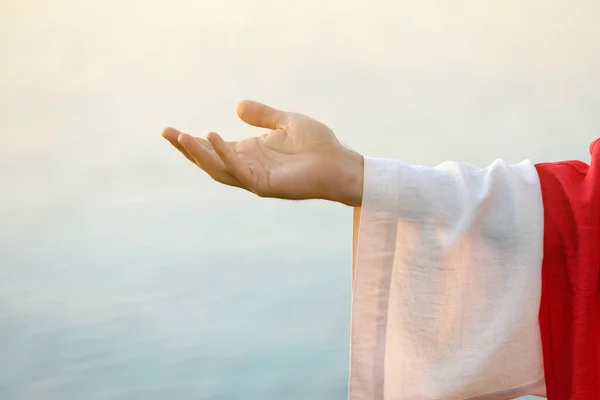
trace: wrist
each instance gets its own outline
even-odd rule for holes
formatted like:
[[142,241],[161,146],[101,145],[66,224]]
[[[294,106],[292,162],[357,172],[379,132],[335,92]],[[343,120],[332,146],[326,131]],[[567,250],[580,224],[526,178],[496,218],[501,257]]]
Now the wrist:
[[360,207],[362,203],[364,172],[364,157],[361,155],[345,147],[341,147],[338,155],[329,159],[332,163],[330,170],[332,171],[329,178],[330,186],[328,200],[338,202],[351,207]]

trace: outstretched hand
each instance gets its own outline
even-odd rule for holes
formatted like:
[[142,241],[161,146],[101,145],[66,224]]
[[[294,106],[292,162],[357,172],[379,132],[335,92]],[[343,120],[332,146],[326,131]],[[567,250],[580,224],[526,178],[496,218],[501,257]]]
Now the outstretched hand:
[[242,101],[237,108],[238,116],[245,122],[254,126],[270,129],[269,133],[237,141],[224,141],[218,133],[210,132],[205,139],[191,136],[172,128],[163,129],[162,135],[187,158],[207,173],[214,181],[248,190],[262,197],[272,197],[295,200],[310,199],[323,199],[335,201],[351,206],[360,206],[362,198],[363,170],[363,157],[343,146],[327,126],[311,118],[300,114],[278,110],[254,101]]

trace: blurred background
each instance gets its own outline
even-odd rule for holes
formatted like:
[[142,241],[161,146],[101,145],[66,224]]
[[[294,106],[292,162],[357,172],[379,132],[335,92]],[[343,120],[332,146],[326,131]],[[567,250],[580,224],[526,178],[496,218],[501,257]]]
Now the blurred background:
[[0,0],[0,8],[0,370],[0,399],[346,399],[350,305],[351,210],[335,204],[258,199],[241,191],[216,185],[159,137],[162,128],[169,125],[201,137],[212,129],[231,139],[263,133],[239,122],[235,113],[236,103],[245,97],[310,115],[329,124],[344,142],[365,155],[399,158],[411,163],[432,164],[454,159],[484,166],[501,157],[510,162],[589,158],[588,145],[600,133],[600,3],[596,0],[411,1],[323,0],[284,1],[200,0]]

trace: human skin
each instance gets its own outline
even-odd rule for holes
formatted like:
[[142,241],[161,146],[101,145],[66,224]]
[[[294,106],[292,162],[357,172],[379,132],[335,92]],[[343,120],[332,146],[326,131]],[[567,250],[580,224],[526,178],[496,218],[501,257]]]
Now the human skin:
[[360,207],[362,200],[364,160],[362,156],[341,144],[331,129],[322,123],[302,114],[275,109],[261,103],[246,100],[239,103],[236,114],[245,122],[254,126],[269,129],[268,133],[236,141],[225,141],[218,133],[210,132],[205,139],[183,133],[174,128],[165,128],[161,134],[188,159],[195,164],[217,182],[247,190],[261,197],[279,198],[292,200],[321,199],[337,202],[354,207]]

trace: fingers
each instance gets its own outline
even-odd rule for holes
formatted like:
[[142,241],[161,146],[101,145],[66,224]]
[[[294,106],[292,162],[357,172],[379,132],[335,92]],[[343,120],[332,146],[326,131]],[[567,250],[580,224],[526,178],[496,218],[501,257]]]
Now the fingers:
[[[195,160],[178,140],[179,137],[182,133],[174,128],[169,127],[164,129],[161,135],[166,139],[186,157],[190,161],[195,164],[197,164]],[[206,149],[214,152],[213,148],[209,141],[203,138],[193,137],[198,143]],[[235,147],[235,142],[226,142],[228,146]]]
[[177,130],[173,128],[169,127],[162,131],[161,135],[167,140],[176,148],[190,161],[195,164],[196,162],[182,145],[178,142],[178,138],[181,133]]
[[[178,141],[179,136],[183,133],[172,127],[167,127],[162,132],[162,136],[166,139],[175,147],[185,156],[192,162],[195,163],[195,161],[187,151]],[[198,143],[208,150],[214,150],[210,142],[206,139],[197,137],[193,137]],[[232,148],[235,148],[236,142],[232,141],[227,141],[226,144]]]
[[197,137],[193,137],[198,143],[208,150],[214,150],[211,144],[210,143],[207,139]]
[[291,115],[291,113],[273,108],[258,102],[245,100],[238,104],[237,111],[238,115],[244,122],[257,127],[261,127],[274,130],[283,127],[288,121]]
[[[216,181],[232,186],[244,188],[244,185],[233,174],[229,172],[224,164],[212,153],[205,147],[206,144],[211,145],[208,142],[204,145],[195,138],[187,134],[180,134],[177,140],[178,142],[192,158],[197,165]],[[224,144],[225,147],[229,149],[228,145]]]
[[207,135],[207,137],[214,149],[225,165],[228,170],[247,188],[252,191],[255,186],[252,173],[248,166],[240,160],[234,149],[227,145],[227,143],[216,133],[212,132]]
[[[211,143],[206,139],[197,137],[193,137],[196,141],[204,147],[209,150],[214,151],[214,149]],[[232,149],[235,149],[237,142],[233,141],[225,141],[226,145]]]

